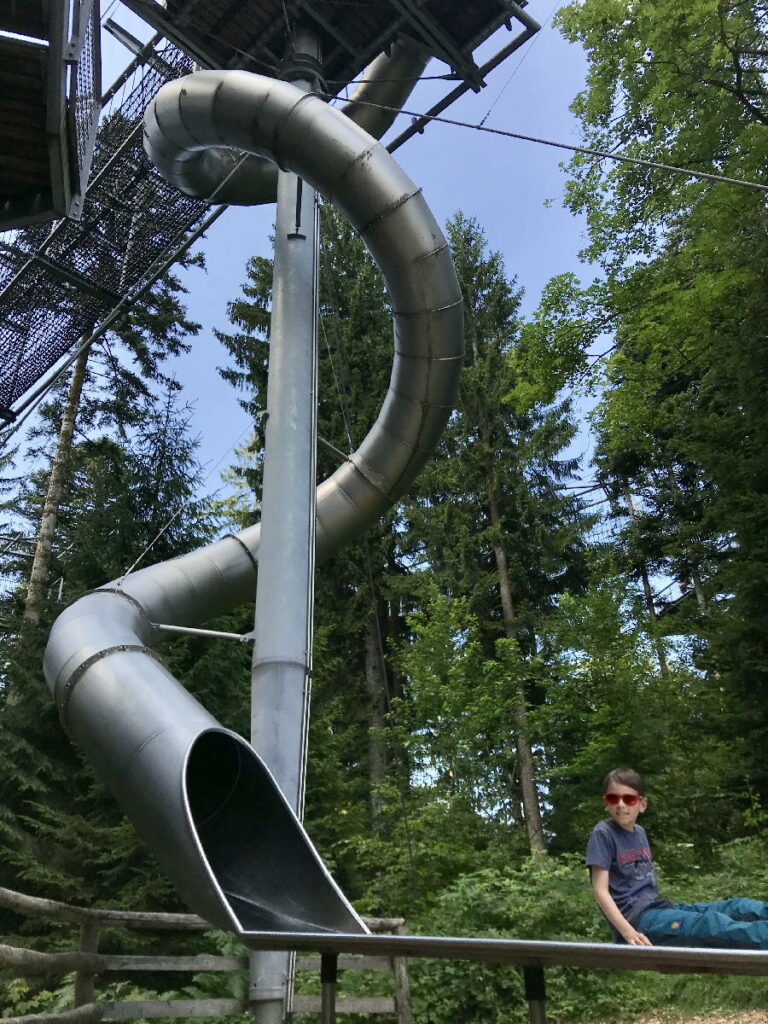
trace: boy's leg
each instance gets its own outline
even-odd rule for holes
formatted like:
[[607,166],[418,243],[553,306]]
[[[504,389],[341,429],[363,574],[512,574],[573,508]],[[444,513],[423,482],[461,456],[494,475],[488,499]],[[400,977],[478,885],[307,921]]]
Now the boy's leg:
[[[768,949],[768,920],[735,920],[713,908],[712,904],[679,905],[664,909],[648,909],[641,914],[636,927],[647,936],[654,945],[669,945],[748,949]],[[697,906],[706,909],[693,909]]]
[[747,921],[768,920],[768,903],[740,897],[723,900],[690,904],[675,904],[675,908],[690,910],[694,912],[705,913],[712,911],[722,913],[736,921]]

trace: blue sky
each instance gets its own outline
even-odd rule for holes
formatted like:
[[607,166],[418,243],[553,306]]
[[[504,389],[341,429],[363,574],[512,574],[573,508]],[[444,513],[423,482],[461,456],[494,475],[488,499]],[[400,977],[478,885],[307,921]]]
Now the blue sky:
[[[529,314],[536,306],[543,287],[551,276],[570,270],[579,272],[577,254],[583,243],[583,225],[561,206],[565,176],[559,164],[568,156],[561,150],[436,123],[401,147],[394,156],[423,191],[438,221],[443,224],[457,209],[477,219],[486,232],[491,248],[502,252],[509,275],[516,275],[525,292],[523,311]],[[207,490],[217,488],[220,471],[231,462],[231,448],[246,437],[249,425],[232,391],[215,372],[227,356],[213,334],[213,328],[229,329],[225,304],[238,296],[250,255],[268,254],[274,207],[230,209],[220,218],[202,244],[208,266],[207,273],[194,269],[184,275],[190,315],[204,326],[189,355],[177,361],[174,371],[183,385],[185,400],[194,406],[192,429],[200,438],[200,457],[210,475]],[[478,124],[493,106],[486,125],[578,145],[578,130],[568,107],[584,82],[585,62],[583,51],[565,41],[548,22],[554,8],[533,1],[527,10],[545,27],[489,76],[487,87],[478,94],[468,93],[444,114],[454,119]],[[413,92],[406,109],[423,112],[453,85],[445,82],[424,81]],[[131,55],[109,37],[105,38],[104,85],[108,85]],[[110,17],[144,39],[152,33],[118,3],[110,6]],[[480,62],[508,43],[509,35],[503,28],[479,51]],[[442,74],[448,69],[434,60],[425,73]],[[587,446],[586,433],[581,434],[578,448]]]

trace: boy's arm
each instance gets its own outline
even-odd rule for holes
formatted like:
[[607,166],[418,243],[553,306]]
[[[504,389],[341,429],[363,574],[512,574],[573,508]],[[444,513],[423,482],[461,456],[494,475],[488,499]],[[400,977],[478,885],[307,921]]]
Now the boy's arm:
[[590,869],[592,886],[595,899],[600,909],[609,922],[624,939],[628,944],[648,946],[652,945],[649,939],[642,933],[636,930],[626,919],[619,909],[609,891],[609,873],[607,869],[592,865]]

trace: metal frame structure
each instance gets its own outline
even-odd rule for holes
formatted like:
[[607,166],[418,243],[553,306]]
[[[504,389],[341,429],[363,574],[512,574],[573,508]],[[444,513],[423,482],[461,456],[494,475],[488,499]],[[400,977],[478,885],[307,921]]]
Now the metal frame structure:
[[141,120],[146,103],[163,83],[191,71],[190,59],[169,44],[158,45],[156,40],[147,53],[136,84],[121,101],[113,104],[97,136],[92,175],[79,221],[65,217],[52,227],[45,225],[12,232],[0,240],[0,415],[11,421],[26,405],[17,401],[84,337],[115,312],[125,310],[190,230],[209,211],[206,202],[185,197],[162,181],[143,152]]
[[202,5],[194,0],[170,0],[162,4],[154,0],[124,0],[126,6],[192,57],[202,69],[243,69],[275,76],[284,58],[287,26],[299,21],[312,29],[323,52],[323,75],[335,91],[344,87],[397,38],[412,37],[452,69],[455,76],[477,91],[484,86],[483,73],[474,60],[474,50],[497,29],[518,19],[525,24],[524,5],[510,0],[421,0],[381,0],[376,4],[358,5],[352,10],[334,0],[211,0]]
[[79,218],[90,166],[100,109],[100,45],[99,0],[28,0],[27,4],[6,4],[0,17],[0,159],[0,229],[16,228],[62,216]]
[[[0,236],[0,418],[10,422],[29,409],[60,369],[59,361],[94,330],[100,334],[128,310],[153,276],[145,268],[161,266],[168,255],[183,248],[183,240],[206,213],[206,203],[230,202],[226,189],[202,199],[185,198],[169,190],[156,205],[148,201],[145,190],[160,195],[165,186],[143,154],[137,134],[128,145],[119,125],[135,126],[138,112],[162,83],[192,70],[192,65],[277,70],[286,40],[285,16],[309,15],[321,32],[328,51],[322,69],[328,92],[339,93],[366,66],[365,81],[357,86],[348,108],[356,107],[355,120],[378,138],[388,128],[424,66],[414,72],[413,51],[455,62],[456,87],[387,146],[391,153],[470,88],[478,89],[480,81],[539,29],[533,18],[515,0],[434,0],[422,5],[409,0],[369,5],[377,20],[361,23],[361,10],[327,0],[246,0],[220,0],[204,4],[175,0],[165,8],[151,0],[130,0],[129,6],[165,32],[175,45],[155,37],[144,47],[111,22],[109,29],[136,53],[135,59],[102,98],[108,116],[98,133],[94,170],[79,225],[67,218],[50,230],[38,226]],[[133,216],[152,208],[153,215],[162,208],[164,218],[142,234],[131,231],[132,257],[117,289],[113,274],[104,274],[102,258],[123,250]],[[500,51],[478,68],[472,52],[497,28],[506,23],[512,37]],[[275,170],[263,196],[249,201],[275,201]],[[378,82],[375,102],[391,110],[364,105],[371,100],[369,71]],[[388,90],[383,93],[380,70],[383,60],[390,61]],[[132,75],[139,80],[120,103],[113,102]],[[52,296],[47,308],[40,308],[39,295]],[[233,188],[239,178],[232,159]],[[345,11],[349,23],[338,20]]]

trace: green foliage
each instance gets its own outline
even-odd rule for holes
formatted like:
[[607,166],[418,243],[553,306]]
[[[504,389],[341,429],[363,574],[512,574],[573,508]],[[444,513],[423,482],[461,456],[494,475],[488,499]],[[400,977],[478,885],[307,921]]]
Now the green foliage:
[[[596,471],[616,523],[614,571],[644,595],[636,602],[626,591],[620,599],[630,618],[612,633],[644,631],[651,641],[639,655],[634,683],[628,661],[619,658],[613,707],[636,708],[653,691],[655,712],[644,719],[650,759],[628,735],[629,717],[620,713],[601,724],[573,763],[578,778],[578,760],[620,749],[638,765],[654,761],[661,791],[672,793],[676,778],[709,809],[700,817],[688,814],[682,801],[677,821],[692,828],[696,847],[759,826],[750,808],[765,799],[768,776],[761,754],[768,682],[765,618],[768,553],[765,526],[768,426],[765,407],[768,235],[763,192],[640,166],[603,161],[581,154],[572,159],[565,204],[586,217],[590,237],[582,257],[598,266],[601,276],[585,286],[570,272],[553,278],[517,352],[525,363],[513,400],[551,399],[560,387],[584,385],[600,398],[591,420],[597,436]],[[585,46],[589,64],[586,86],[573,103],[587,146],[765,184],[768,151],[765,28],[765,8],[749,0],[700,0],[681,6],[671,0],[637,6],[624,0],[586,0],[564,6],[557,20],[566,37]],[[568,779],[569,748],[553,737],[553,747],[566,757],[555,769]],[[561,692],[565,707],[579,699],[579,678]],[[567,658],[557,660],[553,686],[573,672]],[[649,605],[652,585],[666,596]],[[654,683],[641,687],[640,678],[647,669]],[[664,685],[650,666],[657,660]],[[574,659],[584,672],[583,654]]]
[[[435,900],[421,926],[426,933],[557,941],[605,941],[605,926],[595,909],[582,859],[575,856],[548,858],[543,864],[529,860],[505,869],[485,869],[466,875]],[[473,1024],[493,1020],[503,1024],[520,1024],[527,1020],[528,1008],[524,995],[522,972],[517,968],[448,961],[413,962],[414,1002],[418,1019],[429,1020],[431,1024],[460,1020]],[[548,1015],[554,1022],[590,1019],[612,1019],[619,1008],[624,1021],[652,1006],[654,995],[644,992],[644,977],[560,968],[546,971]]]
[[565,486],[577,469],[577,461],[561,454],[575,434],[568,402],[551,403],[555,395],[541,396],[526,368],[535,354],[520,341],[519,290],[508,277],[499,253],[490,252],[480,225],[458,213],[447,227],[464,297],[467,346],[458,407],[405,509],[405,539],[424,571],[405,580],[409,595],[422,609],[409,622],[413,635],[400,651],[404,673],[409,677],[407,726],[413,755],[426,764],[447,792],[461,792],[479,814],[504,822],[509,830],[538,818],[527,748],[534,749],[540,773],[545,756],[529,715],[543,698],[545,624],[566,589],[581,590],[587,579],[584,533],[591,521]]
[[509,766],[514,757],[510,727],[521,686],[529,681],[539,665],[535,660],[523,658],[516,640],[497,639],[491,658],[485,656],[482,633],[477,617],[470,612],[468,598],[448,598],[435,590],[425,599],[423,609],[407,620],[413,637],[400,650],[400,666],[410,681],[407,700],[399,704],[394,714],[404,733],[415,778],[431,781],[436,793],[442,793],[448,802],[461,798],[489,824],[496,821],[511,829],[518,819],[519,806],[509,785]]
[[[542,862],[522,860],[518,865],[477,870],[463,876],[436,897],[415,928],[419,933],[557,941],[608,942],[607,927],[594,904],[581,855],[561,855]],[[668,976],[642,972],[614,972],[559,968],[546,970],[548,1018],[559,1024],[578,1021],[628,1021],[657,1008],[674,1006],[680,1014],[738,1008],[762,1007],[767,993],[765,980],[698,976]],[[459,1020],[484,1024],[489,1020],[524,1024],[528,1013],[521,972],[516,968],[439,960],[410,962],[416,1019],[438,1024]],[[692,901],[765,891],[765,842],[739,841],[721,848],[719,865],[707,871],[691,863],[689,849],[683,870],[662,872],[663,891],[675,900]]]
[[556,837],[555,849],[580,849],[598,811],[599,783],[607,772],[620,764],[631,764],[652,779],[666,765],[670,747],[668,736],[670,685],[660,678],[652,645],[632,614],[630,596],[625,580],[609,577],[598,581],[583,595],[563,594],[557,611],[547,623],[547,646],[551,654],[544,685],[547,697],[536,713],[536,723],[546,748],[551,805],[550,822]]

